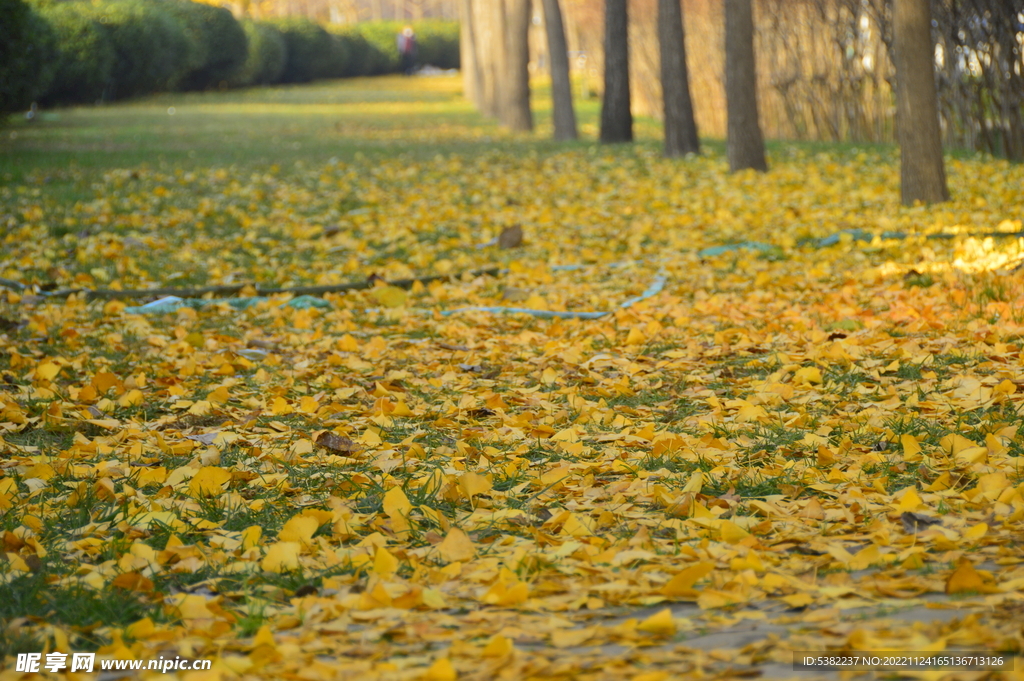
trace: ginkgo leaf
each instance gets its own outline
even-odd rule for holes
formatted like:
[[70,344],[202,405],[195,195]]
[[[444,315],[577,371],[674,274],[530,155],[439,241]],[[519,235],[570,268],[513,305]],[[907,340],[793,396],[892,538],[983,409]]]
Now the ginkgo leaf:
[[511,640],[502,635],[498,634],[490,639],[484,647],[481,653],[482,657],[504,657],[511,654],[514,649],[514,645]]
[[921,449],[917,439],[912,434],[903,434],[900,440],[904,454],[904,459],[908,461],[914,461],[918,460]]
[[914,511],[923,506],[923,502],[916,489],[912,487],[907,487],[899,497],[899,501],[893,505],[897,511],[903,512]]
[[646,342],[647,340],[642,330],[635,327],[629,330],[626,340],[626,345],[640,345]]
[[193,619],[212,619],[215,615],[208,607],[208,600],[201,595],[195,594],[181,594],[180,599],[177,604],[176,609],[180,617],[186,620]]
[[286,522],[278,534],[279,541],[296,542],[304,544],[309,544],[312,540],[312,536],[319,526],[317,519],[307,516],[299,515],[293,517]]
[[459,476],[459,486],[466,498],[471,499],[480,494],[487,494],[492,488],[492,476],[479,474],[474,472],[467,472]]
[[751,534],[734,523],[726,520],[721,522],[719,529],[723,541],[730,544],[738,543],[751,536]]
[[394,487],[385,493],[383,501],[383,509],[386,514],[393,519],[408,517],[412,509],[412,505],[402,488],[398,487]]
[[816,367],[803,367],[795,372],[793,378],[794,383],[801,384],[818,384],[822,382],[822,378],[820,370]]
[[270,405],[271,413],[277,416],[285,415],[293,413],[294,409],[290,403],[285,399],[281,397],[275,397]]
[[676,632],[676,626],[670,609],[664,608],[641,622],[637,625],[637,630],[652,634],[659,636],[673,636]]
[[444,562],[448,563],[460,561],[467,561],[473,558],[476,554],[476,550],[472,542],[466,533],[462,530],[458,528],[452,528],[447,534],[444,539],[437,547],[439,555]]
[[35,370],[35,376],[37,380],[44,381],[52,381],[61,370],[61,366],[53,362],[45,361],[38,365]]
[[955,594],[965,592],[972,592],[983,593],[986,589],[986,584],[980,575],[969,561],[963,561],[959,565],[950,575],[946,581],[945,590],[947,594]]
[[376,550],[372,571],[382,577],[387,577],[392,575],[398,570],[399,564],[398,560],[389,552],[385,548],[381,547]]
[[661,588],[661,593],[670,598],[687,597],[695,594],[693,587],[696,583],[711,573],[714,569],[714,564],[709,562],[701,562],[683,569]]
[[299,554],[301,545],[297,542],[276,542],[267,547],[266,554],[261,562],[261,568],[266,571],[275,573],[279,573],[299,569]]
[[231,472],[223,468],[211,466],[204,466],[197,471],[190,481],[189,486],[190,493],[194,496],[217,496],[223,493],[227,485],[231,479]]
[[303,396],[300,400],[298,411],[302,413],[311,414],[315,414],[319,407],[319,402],[314,397],[308,396]]
[[407,292],[400,288],[393,286],[385,286],[374,288],[371,293],[377,303],[386,308],[396,308],[400,307],[406,303],[408,296]]
[[423,681],[456,681],[458,676],[448,657],[441,657],[434,661],[426,671],[422,677]]

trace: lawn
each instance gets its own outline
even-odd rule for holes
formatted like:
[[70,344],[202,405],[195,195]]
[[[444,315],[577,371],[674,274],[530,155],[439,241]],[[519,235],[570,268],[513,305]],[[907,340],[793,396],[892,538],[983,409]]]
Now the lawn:
[[[639,120],[636,145],[597,146],[595,100],[581,106],[583,141],[551,143],[546,92],[538,89],[539,133],[512,136],[479,117],[459,95],[459,79],[393,77],[233,92],[160,96],[112,106],[53,111],[0,129],[0,412],[0,656],[9,667],[18,653],[96,651],[105,659],[211,658],[214,670],[183,678],[410,679],[663,679],[791,676],[794,651],[970,651],[1020,656],[1024,566],[1024,440],[1017,423],[1024,402],[1021,166],[965,153],[946,157],[953,201],[932,208],[899,206],[897,150],[863,145],[769,144],[770,173],[728,175],[721,142],[708,141],[700,158],[661,159],[656,121]],[[238,296],[173,301],[154,311],[139,290],[236,287]],[[310,286],[334,287],[321,298],[259,291]],[[518,225],[523,243],[501,249],[496,237]]]

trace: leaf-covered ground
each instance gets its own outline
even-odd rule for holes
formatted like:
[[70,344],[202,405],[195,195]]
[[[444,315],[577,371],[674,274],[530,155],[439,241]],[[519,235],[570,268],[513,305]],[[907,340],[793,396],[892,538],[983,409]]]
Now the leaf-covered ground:
[[[142,165],[29,172],[0,188],[0,276],[29,287],[2,291],[0,334],[0,653],[95,649],[109,657],[214,657],[214,672],[184,678],[399,679],[637,679],[790,676],[793,650],[971,650],[1020,654],[1024,640],[1024,434],[1017,430],[1024,399],[1022,281],[1021,167],[982,157],[947,160],[954,202],[931,208],[900,208],[894,151],[774,146],[771,173],[730,175],[719,153],[681,161],[662,160],[652,142],[631,147],[553,146],[506,138],[489,151],[478,125],[453,116],[442,132],[446,144],[465,136],[469,150],[430,147],[434,118],[414,125],[382,104],[373,129],[338,112],[335,128],[387,146],[403,139],[401,154],[353,154],[290,165]],[[499,274],[325,295],[327,305],[289,304],[285,294],[240,309],[216,300],[161,314],[139,314],[133,301],[47,297],[51,290],[247,284],[280,287],[459,273],[492,265]],[[594,320],[495,313],[485,306],[610,314]],[[526,236],[521,246],[503,250],[490,241],[516,224]],[[403,111],[431,110],[426,80],[423,106],[402,90]]]

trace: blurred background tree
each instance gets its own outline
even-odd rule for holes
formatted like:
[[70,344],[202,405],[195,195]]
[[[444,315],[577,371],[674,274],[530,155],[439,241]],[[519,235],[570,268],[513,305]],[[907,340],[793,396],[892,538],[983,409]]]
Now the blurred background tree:
[[[896,143],[896,114],[892,0],[752,0],[759,118],[765,138],[781,139]],[[931,0],[940,126],[944,147],[977,150],[1024,161],[1024,0]],[[695,121],[702,135],[719,139],[726,136],[724,4],[721,0],[681,0],[686,23],[685,50]],[[629,52],[633,114],[659,117],[663,116],[658,41],[657,0],[629,0]],[[603,0],[561,0],[570,54],[586,54],[586,66],[577,68],[574,77],[588,79],[588,87],[600,91],[603,65]]]

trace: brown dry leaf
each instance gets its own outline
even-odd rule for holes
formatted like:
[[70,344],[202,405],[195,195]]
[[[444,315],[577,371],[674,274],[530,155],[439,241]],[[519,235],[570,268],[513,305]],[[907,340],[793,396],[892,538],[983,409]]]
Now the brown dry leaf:
[[524,235],[522,227],[518,224],[504,228],[497,238],[497,243],[500,249],[510,249],[519,247],[523,242]]
[[941,519],[928,516],[918,513],[908,511],[901,513],[900,517],[905,533],[912,534],[935,525],[942,525]]
[[324,431],[318,435],[315,441],[317,445],[337,454],[350,454],[358,452],[360,448],[357,444],[348,438],[329,431]]
[[504,287],[501,292],[501,298],[506,301],[511,302],[522,302],[527,300],[531,297],[531,293],[528,290],[514,287]]

